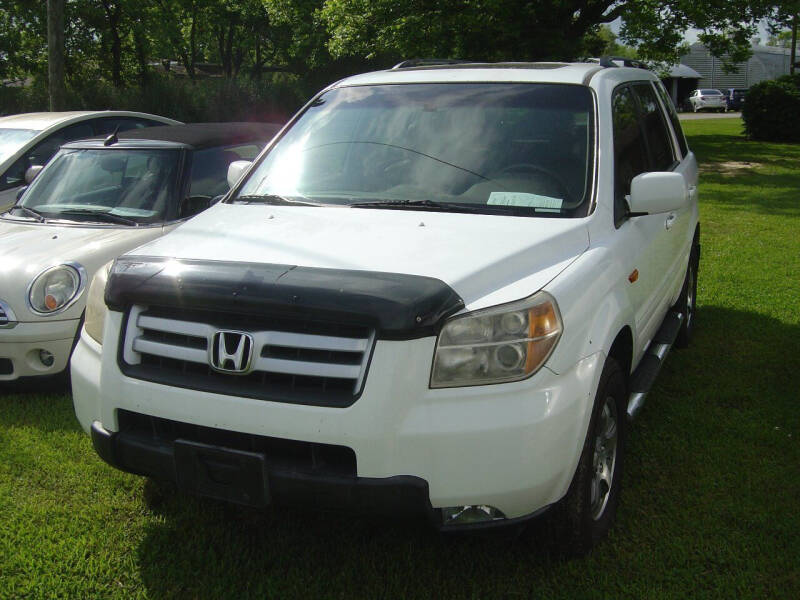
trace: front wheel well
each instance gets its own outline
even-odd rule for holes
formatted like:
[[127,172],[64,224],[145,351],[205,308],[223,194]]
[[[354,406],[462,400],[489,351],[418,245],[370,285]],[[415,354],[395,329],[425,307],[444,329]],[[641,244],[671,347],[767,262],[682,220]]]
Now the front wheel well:
[[632,363],[633,343],[631,329],[627,325],[620,330],[610,348],[608,356],[616,361],[622,370],[626,380],[630,377]]

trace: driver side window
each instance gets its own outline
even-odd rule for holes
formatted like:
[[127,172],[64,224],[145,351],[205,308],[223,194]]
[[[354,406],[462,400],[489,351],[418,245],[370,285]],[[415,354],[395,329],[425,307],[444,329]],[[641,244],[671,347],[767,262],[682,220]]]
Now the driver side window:
[[647,170],[647,150],[634,96],[630,87],[626,86],[617,89],[612,98],[612,110],[614,142],[614,216],[615,226],[619,227],[628,211],[625,196],[629,194],[632,178]]

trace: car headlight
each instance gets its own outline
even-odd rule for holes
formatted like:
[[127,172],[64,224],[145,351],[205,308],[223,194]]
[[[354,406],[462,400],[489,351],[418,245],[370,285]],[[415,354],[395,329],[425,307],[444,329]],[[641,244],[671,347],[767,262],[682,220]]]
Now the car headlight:
[[70,306],[77,298],[83,290],[86,283],[86,273],[83,267],[75,263],[69,263],[55,266],[44,270],[35,277],[29,286],[28,293],[29,306],[36,314],[47,315],[61,312]]
[[562,332],[561,318],[554,298],[545,292],[539,292],[529,298],[452,318],[444,325],[438,337],[429,387],[436,388],[489,384],[521,380],[535,373],[549,357]]
[[101,345],[103,339],[105,318],[107,311],[107,307],[104,300],[104,293],[109,274],[113,261],[111,261],[97,271],[89,287],[85,316],[84,327],[87,334]]

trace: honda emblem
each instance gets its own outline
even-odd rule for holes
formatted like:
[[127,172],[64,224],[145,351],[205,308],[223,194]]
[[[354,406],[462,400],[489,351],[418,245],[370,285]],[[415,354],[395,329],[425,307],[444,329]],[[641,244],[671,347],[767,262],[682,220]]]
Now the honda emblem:
[[216,371],[233,374],[245,374],[249,372],[252,365],[254,349],[254,341],[252,335],[238,331],[223,330],[214,332],[209,349],[209,364]]

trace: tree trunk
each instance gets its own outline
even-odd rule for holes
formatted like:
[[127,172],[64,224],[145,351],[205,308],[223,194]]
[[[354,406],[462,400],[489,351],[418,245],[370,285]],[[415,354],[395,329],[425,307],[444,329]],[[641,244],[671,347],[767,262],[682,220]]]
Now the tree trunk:
[[134,32],[133,36],[134,38],[135,51],[139,74],[139,81],[141,86],[144,87],[147,85],[149,78],[149,74],[147,62],[147,54],[146,43],[142,31],[137,28]]
[[63,111],[66,103],[65,96],[65,46],[64,42],[65,30],[65,0],[47,0],[48,44],[48,83],[50,111]]
[[195,80],[196,42],[197,6],[196,2],[192,2],[192,17],[190,31],[189,61],[185,64],[189,76],[191,80]]
[[795,71],[795,66],[797,59],[797,52],[796,54],[797,42],[798,16],[799,15],[795,14],[792,20],[792,28],[791,51],[790,74],[794,75]]
[[122,78],[121,53],[121,38],[120,34],[121,8],[120,4],[116,2],[113,6],[108,2],[103,2],[103,6],[105,10],[108,22],[111,40],[112,64],[112,81],[114,86],[118,88],[122,87],[123,83]]

